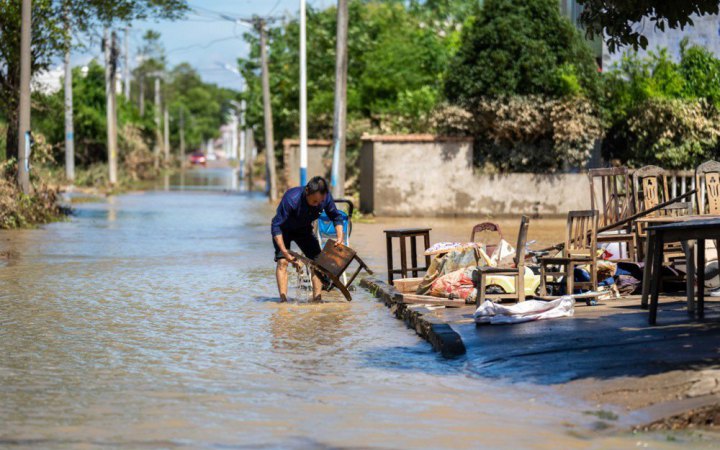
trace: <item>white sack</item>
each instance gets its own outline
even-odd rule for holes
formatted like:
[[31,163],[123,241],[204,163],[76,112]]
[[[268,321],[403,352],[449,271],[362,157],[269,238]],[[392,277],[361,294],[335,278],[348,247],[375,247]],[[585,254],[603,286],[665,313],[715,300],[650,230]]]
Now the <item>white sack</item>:
[[570,296],[565,296],[549,302],[534,300],[529,300],[509,306],[498,304],[488,300],[479,306],[473,315],[477,323],[504,324],[512,324],[544,319],[564,317],[570,317],[574,315],[574,298]]

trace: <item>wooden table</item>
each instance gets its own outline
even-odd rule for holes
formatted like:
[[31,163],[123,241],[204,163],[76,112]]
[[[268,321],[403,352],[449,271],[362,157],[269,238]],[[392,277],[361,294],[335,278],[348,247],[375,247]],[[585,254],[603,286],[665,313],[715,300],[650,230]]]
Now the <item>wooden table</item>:
[[[704,317],[704,285],[705,239],[720,240],[720,218],[708,218],[708,216],[684,216],[670,223],[648,227],[648,241],[644,272],[642,302],[645,306],[648,301],[648,291],[650,291],[650,301],[649,322],[652,326],[656,323],[659,291],[660,286],[664,243],[697,241],[697,282],[698,286],[697,301],[697,311],[699,319]],[[689,312],[694,296],[692,287],[688,292],[688,302]],[[692,279],[688,273],[689,285],[691,285]],[[656,219],[670,219],[669,217],[661,218]]]
[[[418,267],[417,254],[417,244],[416,239],[421,236],[424,240],[424,247],[423,251],[430,247],[430,234],[431,228],[408,228],[404,229],[399,229],[383,230],[386,235],[388,282],[393,285],[393,274],[401,274],[403,278],[407,278],[410,271],[413,277],[417,277],[420,271],[427,271],[430,264],[430,256],[424,256],[425,260],[425,267]],[[398,238],[400,246],[400,259],[401,265],[400,269],[395,269],[393,265],[392,238]],[[406,246],[405,238],[411,238],[411,261],[412,267],[407,267]]]

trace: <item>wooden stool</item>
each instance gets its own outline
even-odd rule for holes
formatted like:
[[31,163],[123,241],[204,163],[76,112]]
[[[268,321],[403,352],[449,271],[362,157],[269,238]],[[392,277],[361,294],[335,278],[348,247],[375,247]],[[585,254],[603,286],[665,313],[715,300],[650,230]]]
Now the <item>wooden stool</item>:
[[[430,256],[425,256],[425,267],[418,267],[417,256],[417,245],[416,238],[421,235],[424,239],[424,250],[430,247],[430,232],[431,228],[409,228],[407,229],[402,229],[384,230],[386,236],[387,254],[388,282],[393,285],[393,274],[401,274],[403,279],[408,277],[408,272],[412,272],[413,277],[417,277],[419,271],[427,271],[430,264]],[[393,236],[399,238],[400,248],[400,269],[395,269],[393,264],[392,241]],[[406,250],[406,243],[405,238],[411,238],[410,244],[411,252],[411,267],[407,267]]]

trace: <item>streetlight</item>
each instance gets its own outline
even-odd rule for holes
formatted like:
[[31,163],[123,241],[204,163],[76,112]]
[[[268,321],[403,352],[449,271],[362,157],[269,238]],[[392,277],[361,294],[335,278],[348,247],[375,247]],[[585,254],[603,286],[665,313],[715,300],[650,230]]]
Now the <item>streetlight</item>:
[[306,46],[306,0],[300,0],[300,185],[305,186],[307,182],[307,174],[308,152],[307,131],[307,69]]

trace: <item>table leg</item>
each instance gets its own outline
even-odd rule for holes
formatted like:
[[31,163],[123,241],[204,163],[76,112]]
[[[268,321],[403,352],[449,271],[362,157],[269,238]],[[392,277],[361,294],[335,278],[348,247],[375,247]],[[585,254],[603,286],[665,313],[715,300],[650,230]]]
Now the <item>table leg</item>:
[[663,236],[656,233],[654,237],[652,267],[652,280],[650,306],[649,317],[649,324],[653,326],[656,322],[659,292],[662,276],[663,248]]
[[682,244],[685,251],[686,265],[686,290],[688,314],[693,316],[695,312],[695,304],[694,300],[695,292],[694,288],[695,278],[695,263],[694,259],[695,247],[695,241],[691,240],[689,241],[683,241]]
[[696,252],[697,254],[697,263],[696,267],[697,275],[697,310],[699,319],[704,319],[704,312],[705,268],[705,239],[698,239]]
[[[418,267],[417,258],[417,241],[416,243],[417,236],[412,236],[411,239],[411,259],[412,267],[414,268]],[[413,269],[412,274],[413,278],[418,276],[418,271]]]
[[400,239],[400,253],[402,277],[407,279],[407,266],[406,247],[405,236],[401,236]]
[[[430,246],[430,237],[429,232],[425,232],[423,236],[424,236],[424,243],[425,249],[423,250],[427,250]],[[425,262],[426,272],[429,267],[430,265],[430,257],[429,255],[425,255]]]
[[645,309],[648,307],[648,299],[652,275],[651,275],[653,260],[654,239],[655,237],[653,232],[648,232],[645,241],[644,261],[645,261],[643,272],[641,307]]
[[393,283],[393,264],[392,243],[392,239],[390,236],[386,236],[387,263],[388,279],[388,283],[392,285]]

